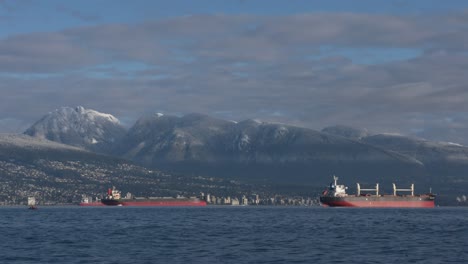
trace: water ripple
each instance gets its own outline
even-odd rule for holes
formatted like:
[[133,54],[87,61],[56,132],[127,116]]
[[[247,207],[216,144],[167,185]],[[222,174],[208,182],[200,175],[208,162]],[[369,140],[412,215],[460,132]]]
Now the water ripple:
[[0,208],[0,263],[208,263],[397,263],[465,263],[468,258],[468,229],[466,223],[468,219],[468,208],[402,209],[309,208],[245,207],[167,208],[115,208],[45,207],[33,212],[22,208]]

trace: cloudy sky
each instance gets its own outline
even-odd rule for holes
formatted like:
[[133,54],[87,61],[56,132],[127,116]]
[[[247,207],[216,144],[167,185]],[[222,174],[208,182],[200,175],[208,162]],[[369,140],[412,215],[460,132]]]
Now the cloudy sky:
[[21,132],[44,115],[62,106],[81,106],[112,114],[129,127],[141,115],[156,112],[179,115],[196,112],[233,120],[252,118],[319,129],[336,124],[363,127],[375,132],[388,132],[415,135],[430,139],[468,144],[468,1],[387,1],[244,0],[149,1],[90,0],[70,1],[0,0],[0,132]]

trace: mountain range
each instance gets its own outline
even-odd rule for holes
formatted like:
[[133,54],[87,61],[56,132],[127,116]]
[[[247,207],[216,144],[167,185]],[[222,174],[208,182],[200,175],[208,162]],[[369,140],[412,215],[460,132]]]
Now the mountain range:
[[309,186],[312,190],[318,190],[330,181],[333,174],[340,176],[340,181],[348,185],[352,189],[356,182],[370,185],[379,182],[386,192],[390,192],[391,183],[395,182],[401,185],[407,185],[414,182],[420,192],[427,192],[430,187],[443,198],[448,199],[467,192],[468,184],[468,148],[454,143],[428,141],[423,139],[391,134],[373,134],[364,129],[341,126],[327,127],[320,131],[283,124],[269,123],[253,120],[247,120],[239,122],[224,120],[200,114],[189,114],[181,117],[161,114],[159,113],[142,117],[129,129],[125,129],[114,116],[81,107],[63,107],[46,115],[24,133],[36,139],[54,141],[84,150],[134,162],[139,165],[187,175],[201,175],[240,180],[252,183],[277,185],[286,188]]

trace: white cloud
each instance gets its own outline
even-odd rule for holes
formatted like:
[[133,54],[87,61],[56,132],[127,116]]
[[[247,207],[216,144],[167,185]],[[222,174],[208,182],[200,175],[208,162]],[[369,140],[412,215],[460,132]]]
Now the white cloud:
[[[434,136],[444,140],[465,143],[456,138],[442,138],[446,123],[436,121],[456,116],[459,127],[451,127],[450,137],[468,129],[468,123],[457,113],[468,112],[468,95],[467,82],[468,55],[466,48],[468,33],[464,29],[466,15],[462,12],[451,17],[434,15],[398,16],[343,13],[318,13],[286,16],[212,15],[189,16],[135,24],[113,24],[68,29],[60,32],[49,32],[12,36],[0,40],[0,119],[11,118],[31,122],[52,109],[62,106],[85,105],[90,108],[113,114],[124,120],[158,109],[168,113],[200,112],[210,114],[229,113],[228,119],[257,118],[318,128],[329,125],[340,124],[366,127],[372,130],[401,132],[424,131],[426,137]],[[6,130],[7,125],[1,123],[0,130]]]

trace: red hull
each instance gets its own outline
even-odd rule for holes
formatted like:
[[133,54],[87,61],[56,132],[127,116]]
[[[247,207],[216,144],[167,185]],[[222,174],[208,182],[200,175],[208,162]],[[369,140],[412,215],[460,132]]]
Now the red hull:
[[125,201],[120,204],[123,206],[206,206],[206,202],[204,201],[198,201],[194,202],[188,201],[143,201],[135,202],[129,201]]
[[435,206],[434,200],[435,196],[431,195],[405,196],[381,196],[370,195],[366,196],[349,196],[341,197],[325,196],[321,196],[320,199],[321,204],[325,206],[336,207],[370,207],[393,208],[431,208]]
[[325,206],[336,207],[365,207],[388,208],[431,208],[435,207],[434,201],[334,201],[321,204]]
[[78,205],[80,206],[92,206],[90,207],[99,206],[106,206],[101,202],[97,202],[85,203],[83,202]]
[[165,206],[206,206],[206,201],[196,199],[196,200],[165,199],[157,200],[129,200],[121,199],[123,200],[107,199],[103,199],[101,204],[108,206],[156,206],[160,207]]

